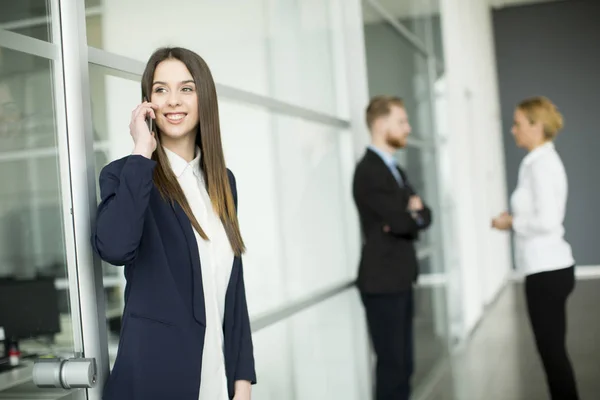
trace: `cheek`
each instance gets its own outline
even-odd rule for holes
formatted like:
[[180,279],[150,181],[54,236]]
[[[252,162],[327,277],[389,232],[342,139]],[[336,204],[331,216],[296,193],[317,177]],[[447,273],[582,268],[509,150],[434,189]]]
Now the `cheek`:
[[166,105],[163,97],[159,96],[153,96],[150,101],[151,102],[156,105],[158,106],[158,111],[159,113],[163,111],[163,109]]
[[198,105],[197,101],[191,100],[187,102],[185,106],[188,112],[188,115],[191,115],[197,117],[198,115]]
[[520,129],[516,128],[513,131],[513,135],[515,138],[516,139],[520,139],[522,136],[522,131]]
[[191,122],[194,124],[198,123],[199,120],[198,111],[197,109],[193,109],[193,111],[188,112],[188,116]]

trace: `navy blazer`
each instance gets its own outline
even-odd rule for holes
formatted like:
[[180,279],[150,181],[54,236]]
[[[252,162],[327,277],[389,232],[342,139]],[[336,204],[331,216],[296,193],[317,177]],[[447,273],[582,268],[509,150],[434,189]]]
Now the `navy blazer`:
[[[200,259],[192,225],[181,207],[163,199],[152,181],[156,162],[139,155],[132,155],[113,162],[103,168],[99,178],[101,197],[96,224],[92,237],[92,245],[102,259],[114,265],[124,265],[126,278],[125,303],[119,348],[115,364],[104,390],[103,400],[162,400],[167,399],[198,400],[206,321]],[[245,380],[256,383],[252,340],[246,300],[241,257],[235,257],[226,294],[224,324],[224,354],[229,397],[233,398],[235,380]],[[228,175],[237,209],[237,195],[234,175],[228,169]]]

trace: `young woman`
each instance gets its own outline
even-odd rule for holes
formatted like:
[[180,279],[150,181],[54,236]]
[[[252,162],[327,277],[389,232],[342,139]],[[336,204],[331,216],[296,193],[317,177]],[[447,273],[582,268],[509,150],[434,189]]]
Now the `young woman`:
[[515,253],[517,266],[526,276],[525,286],[528,312],[538,351],[544,367],[552,400],[577,400],[578,395],[573,371],[566,347],[566,302],[575,285],[574,270],[574,261],[570,245],[565,241],[563,223],[568,192],[567,177],[561,160],[552,142],[563,126],[562,116],[551,101],[541,96],[521,101],[514,114],[514,125],[512,130],[517,146],[526,149],[528,153],[521,163],[517,186],[511,197],[512,215],[505,212],[492,221],[492,227],[501,230],[513,230],[515,237]]
[[100,174],[101,202],[92,239],[94,249],[103,260],[115,265],[124,265],[127,282],[120,345],[113,371],[105,387],[104,400],[160,399],[197,400],[249,400],[251,384],[255,383],[253,348],[246,300],[241,258],[244,248],[236,214],[237,200],[235,178],[225,165],[221,141],[216,90],[209,68],[200,56],[184,48],[161,48],[152,55],[142,76],[142,97],[148,99],[133,110],[129,128],[135,144],[132,155],[108,164]]

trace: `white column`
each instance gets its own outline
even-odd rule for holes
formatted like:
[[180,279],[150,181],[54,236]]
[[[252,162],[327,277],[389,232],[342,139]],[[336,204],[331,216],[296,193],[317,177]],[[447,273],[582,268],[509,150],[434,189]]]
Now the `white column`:
[[462,328],[461,337],[467,335],[481,317],[484,306],[493,299],[506,280],[510,267],[510,247],[507,235],[493,232],[490,227],[490,220],[496,214],[507,209],[501,130],[498,93],[490,9],[486,2],[475,0],[441,0],[442,28],[446,66],[447,142],[440,148],[451,169],[442,185],[451,198],[450,219],[454,223],[447,234],[454,238],[452,248],[447,247],[460,271]]

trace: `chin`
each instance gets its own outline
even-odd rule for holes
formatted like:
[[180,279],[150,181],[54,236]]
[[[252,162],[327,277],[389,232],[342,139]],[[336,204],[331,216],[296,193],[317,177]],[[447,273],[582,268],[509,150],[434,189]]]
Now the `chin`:
[[194,129],[182,127],[178,127],[174,130],[173,127],[168,127],[171,129],[161,130],[161,132],[162,136],[167,138],[171,140],[179,140],[189,136],[193,134],[194,130]]
[[391,143],[392,147],[397,150],[404,149],[406,146],[406,141],[399,141]]

